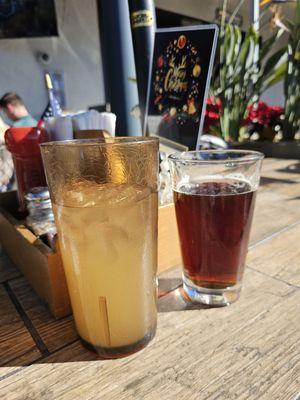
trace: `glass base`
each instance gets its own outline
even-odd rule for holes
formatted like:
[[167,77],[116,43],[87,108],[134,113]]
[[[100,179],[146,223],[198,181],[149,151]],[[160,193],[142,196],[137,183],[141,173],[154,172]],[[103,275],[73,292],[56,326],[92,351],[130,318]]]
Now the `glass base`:
[[207,288],[202,287],[198,286],[190,280],[183,274],[183,288],[186,294],[191,302],[198,303],[206,305],[213,307],[220,307],[229,305],[238,300],[240,294],[241,288],[241,284],[239,283],[235,285],[226,287],[221,289]]
[[124,346],[107,348],[102,347],[98,346],[95,346],[81,338],[80,339],[81,343],[89,350],[97,354],[100,358],[107,359],[113,359],[122,358],[130,355],[141,350],[148,345],[149,342],[154,338],[156,331],[156,327],[152,330],[140,340],[132,344]]

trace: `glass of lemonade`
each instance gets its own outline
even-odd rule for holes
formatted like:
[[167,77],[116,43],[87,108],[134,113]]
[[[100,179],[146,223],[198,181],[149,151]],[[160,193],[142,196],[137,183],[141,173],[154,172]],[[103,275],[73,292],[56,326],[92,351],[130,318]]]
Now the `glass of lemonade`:
[[105,358],[115,358],[128,355],[144,347],[155,335],[157,319],[156,294],[157,250],[157,230],[158,208],[157,195],[158,179],[158,142],[157,138],[135,137],[49,142],[42,145],[41,150],[52,201],[61,253],[76,326],[83,343]]

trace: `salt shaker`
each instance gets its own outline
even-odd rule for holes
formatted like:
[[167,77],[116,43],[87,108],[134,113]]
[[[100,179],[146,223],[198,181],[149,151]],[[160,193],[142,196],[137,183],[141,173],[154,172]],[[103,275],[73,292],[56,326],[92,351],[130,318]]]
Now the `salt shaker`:
[[29,214],[26,219],[26,223],[28,227],[30,227],[37,236],[48,233],[55,233],[56,231],[50,197],[48,187],[33,187],[25,196],[25,197]]

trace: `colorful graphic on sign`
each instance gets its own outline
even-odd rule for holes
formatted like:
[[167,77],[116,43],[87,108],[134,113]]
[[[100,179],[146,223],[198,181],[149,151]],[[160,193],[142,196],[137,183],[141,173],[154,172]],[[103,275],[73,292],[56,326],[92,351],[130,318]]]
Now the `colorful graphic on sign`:
[[203,106],[207,95],[215,50],[217,34],[217,27],[212,25],[185,28],[170,28],[157,30],[153,55],[151,78],[148,89],[148,116],[147,120],[149,132],[187,146],[192,149],[196,147],[198,134],[202,127],[204,114]]

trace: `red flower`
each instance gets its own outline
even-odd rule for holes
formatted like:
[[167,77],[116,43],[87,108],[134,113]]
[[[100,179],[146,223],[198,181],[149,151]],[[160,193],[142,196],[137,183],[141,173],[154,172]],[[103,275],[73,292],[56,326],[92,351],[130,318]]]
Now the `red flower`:
[[284,109],[280,106],[272,106],[270,107],[271,119],[274,120],[279,120],[282,116],[284,113]]
[[217,113],[212,111],[208,111],[206,114],[208,117],[209,118],[213,120],[218,120],[220,119],[220,115]]
[[251,124],[258,124],[262,126],[268,126],[273,125],[279,122],[280,117],[283,113],[282,107],[278,106],[269,106],[265,103],[261,101],[257,102],[259,103],[254,103],[248,106],[248,113],[247,118],[243,121],[243,125]]
[[219,123],[220,118],[221,106],[221,100],[217,98],[217,99],[209,97],[207,100],[207,105],[205,115],[204,128],[204,132],[207,132],[206,133],[210,131],[210,127],[215,125]]

